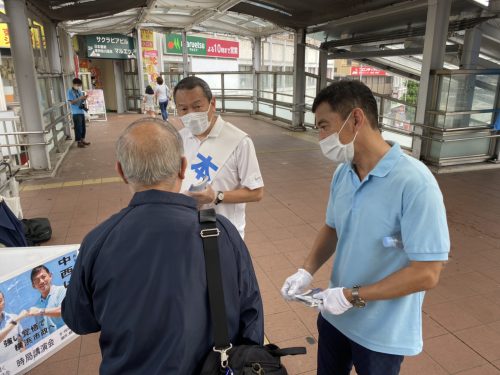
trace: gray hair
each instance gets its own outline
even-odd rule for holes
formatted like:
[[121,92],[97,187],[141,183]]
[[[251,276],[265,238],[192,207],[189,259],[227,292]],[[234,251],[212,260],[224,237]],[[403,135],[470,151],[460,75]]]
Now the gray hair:
[[[118,139],[115,146],[117,159],[121,165],[125,177],[129,182],[144,186],[149,186],[164,182],[173,183],[181,168],[183,152],[183,148],[182,141],[178,132],[170,123],[153,118],[144,118],[134,122],[128,126]],[[143,128],[140,133],[139,128]]]

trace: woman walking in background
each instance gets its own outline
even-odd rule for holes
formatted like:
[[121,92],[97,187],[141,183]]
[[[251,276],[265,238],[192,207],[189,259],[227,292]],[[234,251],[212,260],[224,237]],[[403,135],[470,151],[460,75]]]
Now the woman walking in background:
[[162,77],[158,77],[156,78],[157,86],[155,92],[156,99],[159,105],[161,112],[163,120],[167,121],[168,117],[168,113],[167,109],[169,94],[169,89],[164,82],[164,81]]
[[149,84],[146,88],[145,93],[143,100],[144,106],[144,110],[147,115],[151,117],[155,117],[156,116],[155,103],[155,93],[153,89]]

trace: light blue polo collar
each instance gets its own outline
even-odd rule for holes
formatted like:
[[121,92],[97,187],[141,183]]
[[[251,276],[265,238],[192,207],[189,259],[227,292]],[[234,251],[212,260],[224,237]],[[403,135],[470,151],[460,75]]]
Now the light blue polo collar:
[[[381,177],[385,177],[394,167],[397,164],[403,153],[398,143],[387,141],[388,144],[391,145],[391,148],[368,174],[365,179],[366,180],[371,176]],[[350,164],[349,168],[350,172],[357,175],[353,164]]]

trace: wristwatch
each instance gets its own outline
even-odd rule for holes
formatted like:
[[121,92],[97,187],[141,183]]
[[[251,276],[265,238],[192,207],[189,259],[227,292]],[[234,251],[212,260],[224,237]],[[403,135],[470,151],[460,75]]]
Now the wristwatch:
[[351,291],[352,297],[352,298],[350,302],[354,307],[358,308],[362,308],[366,307],[367,302],[363,300],[359,295],[359,288],[362,286],[357,285],[352,288],[352,293]]
[[14,325],[15,327],[18,323],[14,320],[12,320],[8,323]]
[[214,205],[217,205],[223,202],[224,198],[224,192],[220,191],[218,191],[216,195],[216,198],[214,203],[216,204]]

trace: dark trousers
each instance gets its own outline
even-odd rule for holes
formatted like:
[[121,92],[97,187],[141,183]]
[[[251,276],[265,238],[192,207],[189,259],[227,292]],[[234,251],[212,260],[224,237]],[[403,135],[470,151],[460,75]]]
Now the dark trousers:
[[85,118],[84,114],[73,114],[73,119],[75,135],[75,139],[78,143],[79,142],[85,139],[86,133],[86,129]]
[[318,351],[318,362],[317,375],[350,375],[353,364],[358,375],[398,375],[404,356],[376,352],[368,349],[350,340],[327,321],[320,314],[317,322],[319,334]]
[[167,120],[168,118],[168,113],[167,108],[168,104],[168,100],[164,102],[159,102],[159,105],[161,113],[163,120]]

